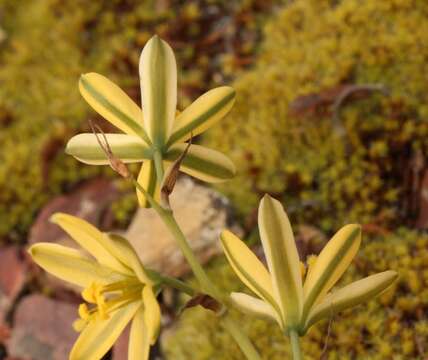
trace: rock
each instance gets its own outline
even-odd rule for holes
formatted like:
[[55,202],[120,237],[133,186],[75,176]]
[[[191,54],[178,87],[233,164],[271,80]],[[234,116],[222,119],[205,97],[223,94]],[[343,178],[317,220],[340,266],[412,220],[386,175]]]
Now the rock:
[[129,324],[123,333],[122,333],[116,342],[113,348],[112,356],[112,360],[127,360],[128,358],[128,350],[129,334],[130,326]]
[[[41,211],[30,230],[29,239],[30,245],[40,242],[53,242],[78,249],[78,245],[58,226],[49,221],[50,216],[57,212],[62,212],[82,218],[98,227],[105,223],[103,217],[112,202],[120,196],[120,192],[114,185],[112,181],[102,178],[97,178],[86,181],[70,194],[59,196],[50,201]],[[78,292],[81,290],[70,284],[64,282],[49,274],[46,277],[48,283],[51,287],[59,289],[66,288]]]
[[85,182],[70,194],[56,197],[43,207],[31,229],[30,228],[29,243],[32,244],[39,242],[56,242],[69,244],[70,243],[64,233],[57,225],[50,223],[49,219],[51,215],[57,212],[62,212],[77,216],[88,221],[98,227],[103,223],[103,215],[110,205],[115,200],[120,196],[120,192],[114,185],[112,181],[102,178],[96,178]]
[[[230,225],[230,209],[228,201],[222,196],[210,188],[200,185],[186,177],[181,177],[177,183],[173,193],[170,197],[171,206],[179,224],[201,262],[205,262],[221,251],[220,243],[218,239],[219,233],[227,227],[239,235],[243,231],[236,225]],[[186,273],[189,269],[174,239],[153,209],[139,209],[131,223],[125,235],[136,249],[142,261],[146,266],[172,276],[180,276]]]
[[25,283],[28,264],[26,256],[21,249],[16,246],[9,246],[7,247],[0,248],[0,325],[3,323],[15,300],[23,288]]
[[76,305],[56,301],[37,294],[28,296],[21,301],[18,306],[14,318],[14,326],[8,346],[8,354],[13,357],[36,360],[66,360],[74,342],[78,335],[72,328],[72,323],[77,317]]

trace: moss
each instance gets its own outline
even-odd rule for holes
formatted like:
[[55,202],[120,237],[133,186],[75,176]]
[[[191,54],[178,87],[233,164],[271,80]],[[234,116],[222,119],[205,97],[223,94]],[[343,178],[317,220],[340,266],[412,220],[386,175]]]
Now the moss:
[[[245,57],[250,58],[258,42],[259,23],[275,2],[254,0],[238,2],[220,0],[188,1],[184,7],[179,0],[165,3],[151,0],[76,1],[44,0],[24,1],[0,0],[1,27],[0,32],[0,129],[0,220],[0,240],[23,240],[36,213],[52,196],[69,190],[79,181],[101,173],[112,175],[110,169],[79,165],[75,160],[62,154],[67,139],[77,132],[87,131],[86,119],[95,118],[104,124],[83,100],[78,92],[77,82],[81,73],[95,71],[104,74],[119,84],[139,103],[138,58],[144,43],[155,32],[170,41],[177,53],[179,65],[185,71],[180,74],[180,98],[183,105],[211,86],[224,82],[231,72],[243,67],[245,63],[239,61]],[[124,216],[133,206],[128,199],[115,206],[119,223],[124,223]],[[229,34],[217,26],[223,21],[230,21]],[[229,53],[236,54],[226,67],[224,56]]]
[[[428,70],[428,48],[420,45],[428,42],[427,1],[398,0],[389,2],[348,0],[336,1],[297,0],[278,13],[265,29],[265,39],[256,66],[236,80],[237,99],[235,107],[227,120],[207,134],[206,143],[231,155],[238,167],[239,177],[220,188],[235,201],[242,213],[247,213],[256,205],[262,193],[269,192],[282,199],[289,211],[299,217],[301,221],[315,224],[329,231],[347,222],[379,222],[385,224],[415,217],[415,199],[408,195],[417,192],[417,186],[410,185],[409,180],[419,170],[413,166],[418,158],[425,158],[428,150],[428,86],[423,76]],[[381,84],[390,92],[388,97],[378,91],[354,93],[343,102],[339,112],[339,121],[335,121],[332,112],[333,104],[348,85],[360,85]]]
[[[397,283],[378,298],[335,316],[332,320],[330,337],[328,338],[327,359],[423,359],[424,347],[428,340],[428,323],[426,316],[428,309],[428,235],[402,228],[395,235],[373,238],[365,238],[361,250],[341,281],[344,284],[387,269],[393,269],[399,272],[400,277]],[[220,325],[217,318],[201,308],[194,308],[183,313],[179,321],[164,341],[164,349],[168,359],[221,359],[232,360],[242,359],[242,355],[233,340],[224,332],[219,330]],[[281,359],[288,358],[289,351],[288,342],[282,335],[277,325],[234,312],[233,316],[263,354],[263,359]],[[327,320],[312,327],[302,341],[302,348],[307,359],[319,359],[325,344],[328,325]],[[220,287],[229,290],[239,291],[243,289],[242,284],[224,262],[217,262],[210,270]]]

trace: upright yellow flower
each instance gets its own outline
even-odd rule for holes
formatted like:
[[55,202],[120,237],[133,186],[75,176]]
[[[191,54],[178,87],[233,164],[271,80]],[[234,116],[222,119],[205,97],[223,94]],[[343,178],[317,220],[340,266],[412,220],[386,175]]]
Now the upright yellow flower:
[[93,259],[77,250],[52,243],[39,243],[32,246],[29,251],[34,261],[43,268],[57,277],[83,288],[82,295],[85,302],[80,305],[78,311],[80,317],[73,325],[76,330],[81,332],[70,354],[70,360],[94,360],[101,359],[111,347],[128,323],[132,320],[129,344],[128,360],[135,360],[148,359],[150,346],[156,340],[160,324],[160,309],[153,291],[153,282],[147,274],[132,246],[122,237],[103,233],[85,221],[67,214],[57,213],[52,217],[52,221],[60,226],[84,249],[93,256]]
[[[93,109],[126,134],[106,134],[113,153],[125,163],[143,162],[137,181],[152,195],[158,195],[159,191],[156,173],[156,166],[166,166],[173,162],[184,150],[186,145],[184,141],[203,132],[227,114],[234,104],[235,92],[232,87],[222,86],[211,90],[201,96],[181,113],[176,110],[177,98],[177,69],[174,54],[169,45],[155,35],[148,41],[141,54],[139,67],[142,99],[142,109],[129,98],[119,87],[103,76],[96,73],[89,73],[81,76],[79,87],[81,94]],[[207,182],[220,182],[231,178],[235,173],[234,164],[224,155],[216,151],[202,146],[192,145],[180,167],[182,171]],[[84,163],[95,165],[110,164],[93,134],[79,134],[68,141],[66,152]],[[141,193],[137,191],[141,206],[148,206],[148,202]]]
[[378,295],[394,282],[398,276],[396,272],[391,270],[376,274],[350,284],[338,290],[330,291],[348,267],[358,250],[361,240],[361,228],[357,225],[346,225],[336,233],[317,257],[312,257],[303,283],[299,258],[290,223],[284,210],[279,202],[266,195],[260,203],[258,219],[261,239],[269,271],[265,267],[244,243],[228,230],[221,233],[221,240],[224,251],[233,269],[239,277],[260,299],[243,293],[232,293],[231,298],[238,307],[244,311],[276,321],[284,332],[295,331],[302,335],[317,321],[358,304]]

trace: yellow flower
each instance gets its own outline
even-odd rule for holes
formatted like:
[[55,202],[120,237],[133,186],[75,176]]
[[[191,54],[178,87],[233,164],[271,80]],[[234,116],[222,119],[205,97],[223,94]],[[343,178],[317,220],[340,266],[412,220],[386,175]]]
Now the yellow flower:
[[134,250],[125,238],[115,235],[102,233],[90,224],[78,218],[67,214],[57,213],[52,217],[52,221],[60,226],[87,252],[93,256],[92,258],[77,250],[52,243],[39,243],[30,247],[29,252],[35,262],[47,271],[59,278],[83,288],[82,297],[85,302],[80,305],[78,311],[79,319],[74,322],[73,326],[75,330],[81,332],[70,354],[70,360],[92,360],[101,359],[109,350],[128,323],[132,321],[129,344],[128,360],[135,360],[148,359],[150,346],[156,341],[160,324],[160,309],[154,294],[153,288],[154,284],[146,272]]
[[230,264],[241,280],[256,294],[258,298],[242,293],[231,293],[232,300],[242,311],[275,320],[284,331],[296,330],[301,336],[317,321],[359,304],[378,295],[394,282],[398,275],[395,271],[387,271],[370,276],[334,291],[330,291],[348,267],[358,250],[361,240],[361,229],[359,225],[346,225],[336,233],[317,257],[311,257],[305,279],[302,279],[301,265],[289,220],[281,204],[266,194],[260,203],[258,219],[260,235],[269,271],[265,267],[242,241],[229,231],[223,231],[221,235],[222,246]]
[[[232,87],[222,86],[211,90],[201,96],[181,113],[177,111],[177,67],[173,51],[167,43],[155,35],[148,41],[141,54],[139,67],[142,99],[142,109],[125,94],[119,87],[103,76],[96,73],[82,74],[79,84],[80,92],[91,107],[125,134],[105,134],[114,154],[126,163],[143,162],[137,181],[152,195],[159,196],[159,180],[156,175],[155,156],[160,156],[160,166],[167,166],[177,159],[186,147],[185,141],[203,132],[226,115],[233,106],[235,99],[235,92]],[[229,158],[219,152],[202,146],[192,145],[180,167],[182,171],[207,182],[219,182],[232,178],[235,173],[235,167]],[[68,143],[65,151],[84,163],[95,165],[110,164],[92,133],[75,135]],[[141,206],[148,206],[148,202],[141,193],[137,191]]]

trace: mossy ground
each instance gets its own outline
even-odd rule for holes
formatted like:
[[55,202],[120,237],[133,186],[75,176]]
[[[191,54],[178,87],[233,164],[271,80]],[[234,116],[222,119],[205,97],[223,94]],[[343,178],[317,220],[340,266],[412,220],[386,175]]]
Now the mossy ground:
[[[414,218],[417,205],[411,195],[418,191],[409,179],[420,170],[414,165],[428,154],[428,83],[422,74],[428,73],[428,47],[420,45],[428,42],[427,2],[398,0],[391,1],[353,0],[334,1],[298,0],[277,13],[265,30],[265,39],[256,67],[238,78],[234,85],[237,91],[236,105],[222,127],[218,127],[207,133],[206,143],[229,154],[238,166],[238,177],[221,188],[245,214],[255,207],[263,193],[268,192],[283,200],[289,212],[295,214],[300,220],[331,231],[348,222],[389,224]],[[356,91],[343,102],[334,116],[334,103],[347,88],[354,86],[382,85],[388,94],[377,91]]]

